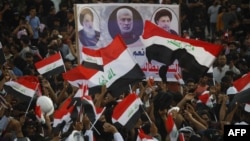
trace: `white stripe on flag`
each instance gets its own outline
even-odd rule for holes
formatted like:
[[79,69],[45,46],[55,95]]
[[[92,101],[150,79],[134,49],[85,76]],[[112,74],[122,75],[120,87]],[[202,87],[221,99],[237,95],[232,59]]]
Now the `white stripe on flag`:
[[8,86],[9,86],[16,91],[24,95],[32,98],[34,95],[36,91],[35,89],[32,89],[25,86],[21,84],[14,81],[9,81],[4,84]]
[[76,87],[79,87],[79,84],[82,84],[82,82],[86,82],[87,83],[89,88],[90,88],[104,84],[107,80],[103,74],[105,74],[101,71],[97,71],[97,73],[93,75],[93,76],[88,79],[82,79],[80,78],[76,80],[68,80],[68,82],[72,85]]
[[60,124],[61,122],[62,124],[62,119],[60,119],[54,118],[53,121],[53,126],[51,127],[55,127],[54,128]]
[[244,74],[244,75],[233,82],[234,87],[236,88],[238,92],[241,92],[249,88],[250,86],[250,72],[246,73],[248,74]]
[[56,68],[63,66],[64,66],[64,63],[62,59],[60,59],[54,62],[51,62],[51,63],[44,66],[40,68],[37,68],[37,70],[40,74],[44,74],[50,71],[55,69]]
[[100,56],[101,57],[93,56],[89,55],[83,52],[82,51],[81,63],[83,61],[92,63],[100,65],[103,65],[102,57]]
[[114,124],[114,122],[117,122],[118,121],[122,126],[123,124],[123,126],[127,124],[127,123],[135,113],[139,111],[139,109],[142,104],[140,99],[138,98],[132,102],[127,108],[124,112],[117,120],[117,121],[115,119],[112,119]]
[[[123,51],[118,58],[112,61],[104,66],[104,71],[106,76],[113,76],[111,77],[110,78],[108,82],[107,80],[106,86],[108,87],[118,79],[122,76],[128,73],[136,64],[132,57],[131,56],[127,49]],[[124,62],[122,65],[121,62]],[[120,61],[117,61],[118,60]],[[118,66],[120,67],[117,67]]]
[[[154,36],[147,39],[143,39],[141,36],[141,40],[142,39],[145,46],[149,46],[157,43],[159,45],[163,45],[174,51],[181,48],[185,48],[189,54],[193,55],[198,62],[200,64],[205,66],[209,68],[211,66],[211,62],[215,62],[213,61],[217,58],[215,56],[201,47],[192,45],[187,42],[184,42],[177,40],[169,38],[157,36]],[[176,45],[177,43],[179,47],[176,47]]]

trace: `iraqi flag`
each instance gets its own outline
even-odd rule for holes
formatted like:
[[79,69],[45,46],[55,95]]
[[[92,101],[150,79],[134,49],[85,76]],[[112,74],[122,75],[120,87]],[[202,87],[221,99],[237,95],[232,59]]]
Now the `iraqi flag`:
[[241,103],[250,103],[250,94],[249,96],[250,90],[250,72],[248,72],[248,73],[244,75],[240,78],[239,78],[233,82],[234,87],[236,88],[238,92],[234,97],[230,104],[230,108],[233,108],[236,102]]
[[75,118],[80,118],[78,117],[82,116],[83,112],[82,100],[84,96],[88,96],[88,86],[85,84],[81,84],[78,89],[73,98],[72,97],[72,102],[71,102],[72,104],[75,103],[76,108],[73,112],[72,117]]
[[67,81],[73,86],[78,87],[83,83],[87,84],[89,89],[89,94],[91,95],[96,93],[97,92],[101,92],[101,88],[104,83],[102,79],[103,77],[104,79],[104,73],[101,71],[93,69],[88,68],[81,65],[79,65],[69,70],[64,73],[63,74],[63,79]]
[[78,106],[81,105],[81,102],[84,96],[88,96],[89,94],[88,88],[87,84],[83,84],[79,86],[79,88],[75,94],[72,101],[77,101],[76,105]]
[[178,59],[180,67],[185,69],[189,73],[194,76],[200,77],[202,75],[208,70],[222,50],[222,46],[220,46],[206,42],[198,40],[189,39],[183,38],[179,36],[171,34],[162,29],[149,21],[145,21],[144,32],[141,37],[141,41],[142,41],[146,49],[146,56],[150,64],[152,60],[165,64],[167,66],[171,65],[175,59]]
[[104,111],[105,110],[105,106],[104,108],[102,107],[95,107],[92,97],[88,95],[83,95],[81,98],[81,109],[79,110],[79,114],[78,114],[80,118],[81,121],[82,117],[81,116],[83,113],[87,115],[87,116],[93,125],[97,120],[98,120]]
[[37,76],[31,75],[26,75],[18,77],[18,79],[24,79],[28,81],[33,83],[38,84],[37,93],[36,91],[37,96],[41,96],[42,94],[42,90],[41,85]]
[[84,96],[82,99],[82,104],[84,113],[86,114],[91,122],[92,123],[94,123],[96,119],[96,110],[93,100],[91,96]]
[[36,63],[35,62],[35,66],[38,72],[42,75],[47,78],[51,76],[51,75],[58,74],[65,72],[65,68],[63,60],[61,55],[59,51],[58,53],[55,54],[48,57],[49,58],[44,58],[43,60],[39,61]]
[[6,90],[7,94],[9,94],[13,95],[13,96],[25,101],[30,101],[34,96],[36,92],[38,87],[38,83],[31,82],[24,79],[18,79],[14,81],[9,81],[4,83],[4,87],[3,85],[5,92]]
[[52,128],[53,126],[54,130],[58,131],[62,131],[64,132],[68,130],[72,120],[71,115],[75,107],[74,103],[72,106],[71,102],[72,100],[71,98],[67,98],[64,102],[54,113],[54,118]]
[[134,94],[130,94],[127,96],[120,102],[116,105],[113,111],[112,118],[112,123],[118,127],[124,127],[129,130],[133,128],[140,117],[143,111],[142,106],[143,104],[141,100],[137,95],[133,93]]
[[246,90],[248,88],[250,88],[250,72],[248,72],[248,73],[244,75],[240,78],[234,81],[233,84],[234,86],[237,90],[239,92]]
[[82,48],[81,56],[80,61],[82,65],[88,68],[96,69],[99,70],[103,71],[103,61],[102,59],[100,50],[96,50],[88,48]]
[[45,123],[45,119],[43,114],[44,114],[42,111],[41,107],[39,106],[41,105],[36,105],[34,109],[34,110],[37,120],[43,124]]
[[214,107],[213,106],[213,104],[212,99],[213,99],[212,95],[209,94],[209,91],[205,91],[200,95],[199,95],[198,99],[200,99],[196,102],[200,103],[199,102],[204,104],[210,108]]
[[158,141],[158,140],[144,133],[145,132],[141,129],[139,129],[138,134],[136,141]]
[[165,125],[170,138],[170,141],[177,141],[179,137],[179,133],[177,129],[176,125],[174,121],[171,113],[169,113],[167,117],[167,119],[165,123],[167,125]]
[[111,93],[112,93],[114,97],[118,97],[122,92],[129,91],[129,85],[132,85],[144,79],[145,79],[145,75],[133,56],[131,54],[125,43],[120,36],[116,36],[113,40],[107,47],[103,48],[100,49],[103,60],[105,77],[103,80],[105,82],[106,86]]
[[239,92],[235,95],[230,103],[229,109],[231,110],[231,109],[235,107],[235,106],[236,101],[238,103],[250,103],[250,93],[249,95],[250,91],[250,88],[248,88],[244,90],[240,92]]
[[179,141],[185,141],[184,133],[179,133]]

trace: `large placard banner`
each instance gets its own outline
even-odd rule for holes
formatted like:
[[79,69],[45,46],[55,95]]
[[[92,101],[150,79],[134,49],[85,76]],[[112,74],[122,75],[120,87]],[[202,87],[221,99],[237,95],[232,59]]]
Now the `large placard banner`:
[[[77,42],[79,58],[81,57],[81,51],[83,47],[91,48],[96,49],[100,48],[105,47],[110,44],[114,37],[119,34],[122,38],[128,47],[131,53],[135,58],[147,76],[153,76],[156,80],[159,79],[158,72],[159,68],[161,64],[149,64],[145,55],[145,50],[140,38],[143,32],[145,20],[149,20],[163,29],[173,34],[180,34],[179,17],[179,5],[153,4],[131,4],[103,3],[101,4],[75,4],[75,14],[77,34]],[[180,73],[180,69],[176,60],[168,73],[168,80],[174,79],[174,73]]]

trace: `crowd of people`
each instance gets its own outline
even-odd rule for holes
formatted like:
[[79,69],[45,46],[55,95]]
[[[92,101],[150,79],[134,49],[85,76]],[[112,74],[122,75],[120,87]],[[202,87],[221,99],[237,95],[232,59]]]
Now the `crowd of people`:
[[[36,101],[31,103],[23,101],[12,95],[7,93],[3,88],[5,83],[23,76],[35,76],[41,84],[42,88],[42,95],[49,97],[53,104],[53,108],[55,111],[70,98],[74,97],[75,93],[79,89],[72,86],[66,81],[64,81],[61,74],[56,74],[52,77],[48,79],[39,75],[34,64],[39,61],[57,52],[61,52],[66,70],[69,70],[77,65],[77,50],[75,44],[75,23],[73,7],[73,3],[84,3],[121,2],[119,1],[84,1],[62,0],[59,6],[59,11],[56,11],[55,4],[50,0],[25,0],[23,3],[9,0],[0,1],[0,37],[1,45],[4,55],[0,57],[1,66],[0,75],[0,141],[11,141],[15,140],[20,141],[41,141],[78,140],[101,141],[133,141],[138,140],[138,133],[139,129],[143,129],[144,133],[156,140],[161,141],[173,140],[165,123],[168,118],[168,114],[171,113],[175,123],[178,133],[184,135],[185,141],[222,141],[224,136],[224,125],[246,125],[250,124],[250,111],[247,104],[233,101],[233,97],[239,92],[233,86],[233,82],[249,72],[250,68],[250,0],[244,0],[236,2],[227,0],[208,0],[204,1],[188,0],[180,0],[178,1],[166,0],[161,1],[162,4],[180,4],[180,15],[181,31],[180,36],[187,38],[202,40],[223,46],[223,50],[213,64],[213,72],[207,73],[199,79],[195,79],[187,75],[183,74],[185,84],[179,84],[179,82],[152,81],[146,80],[132,86],[132,90],[137,92],[143,103],[145,110],[132,129],[128,130],[117,127],[113,124],[111,119],[112,111],[117,103],[129,94],[125,92],[119,97],[115,97],[103,86],[101,93],[95,94],[91,94],[95,107],[106,107],[106,109],[94,126],[88,116],[82,115],[81,120],[78,118],[69,122],[69,126],[67,129],[63,127],[54,127],[55,118],[53,112],[49,114],[44,113],[45,122],[40,122],[35,114],[35,109]],[[211,98],[212,104],[209,106],[202,102],[198,97],[204,92],[208,92]],[[157,1],[147,1],[134,0],[130,1],[121,1],[132,3],[160,3]]]

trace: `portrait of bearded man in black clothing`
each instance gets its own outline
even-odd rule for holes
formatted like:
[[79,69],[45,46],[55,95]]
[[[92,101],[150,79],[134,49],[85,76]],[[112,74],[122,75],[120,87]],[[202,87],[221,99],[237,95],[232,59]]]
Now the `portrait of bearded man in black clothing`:
[[130,44],[131,44],[139,40],[139,36],[142,34],[143,26],[143,22],[140,14],[136,10],[131,7],[125,6],[121,7],[120,7],[114,10],[110,16],[110,18],[108,24],[109,32],[112,38],[113,38],[118,35],[120,35],[127,45]]
[[171,25],[172,20],[173,16],[172,18],[172,14],[169,10],[165,9],[162,9],[158,11],[157,12],[154,17],[154,21],[159,27],[172,34],[178,35],[178,34],[175,30],[171,29],[170,25]]

